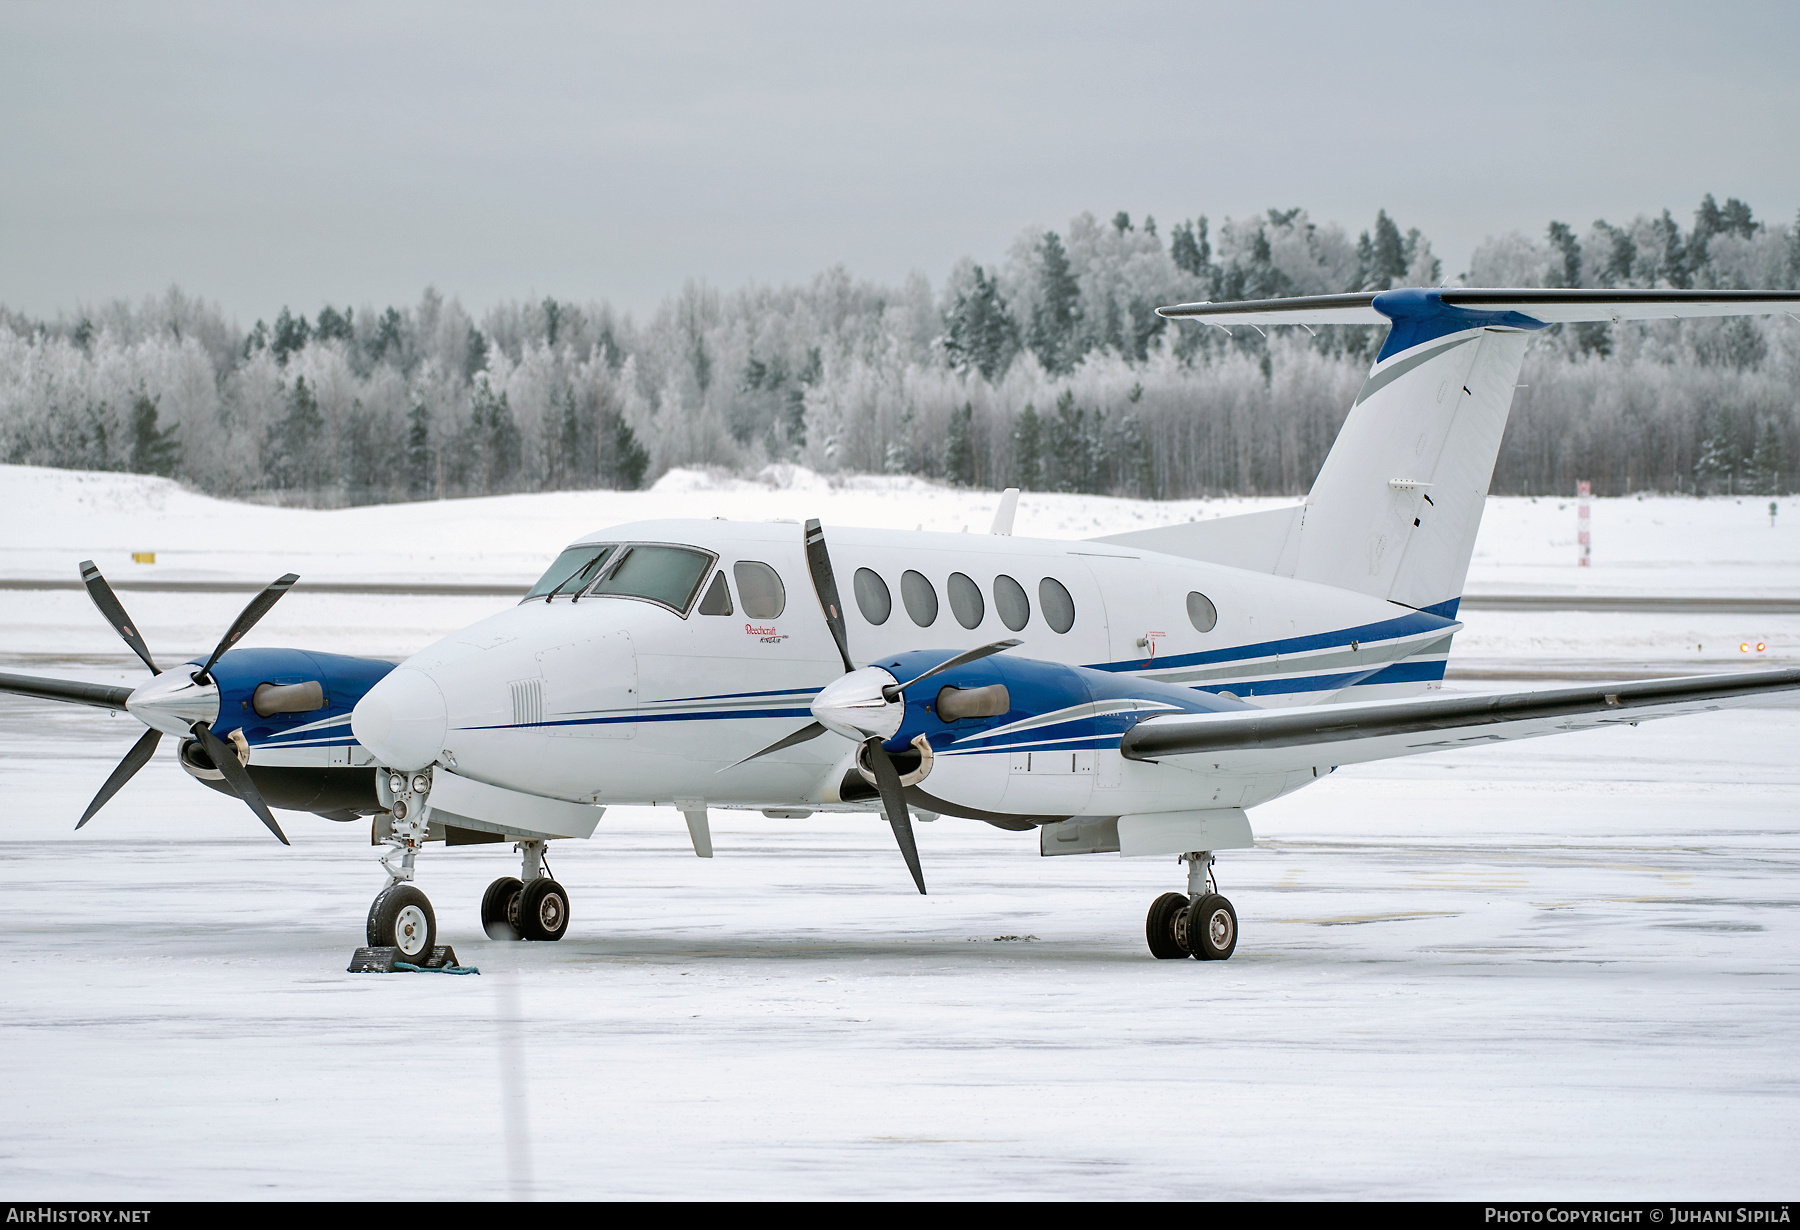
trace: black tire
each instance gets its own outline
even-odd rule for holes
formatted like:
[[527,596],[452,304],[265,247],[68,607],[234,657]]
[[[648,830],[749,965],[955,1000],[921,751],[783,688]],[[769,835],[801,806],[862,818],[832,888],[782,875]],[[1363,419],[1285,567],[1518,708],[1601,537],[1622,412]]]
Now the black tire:
[[1181,894],[1167,893],[1156,899],[1149,910],[1146,922],[1146,937],[1151,953],[1158,959],[1183,959],[1190,954],[1179,942],[1176,933],[1177,922],[1188,905],[1188,899]]
[[516,941],[522,938],[518,925],[518,904],[523,885],[517,878],[503,877],[488,885],[481,904],[481,919],[484,932],[492,941]]
[[569,907],[567,894],[560,884],[547,877],[540,877],[525,885],[518,898],[517,927],[524,938],[531,940],[550,941],[559,940],[565,934],[569,920]]
[[397,884],[383,891],[373,900],[367,920],[366,937],[370,947],[394,947],[399,949],[398,960],[421,965],[429,958],[436,943],[436,927],[434,911],[426,895],[412,884]]
[[1238,924],[1234,908],[1227,898],[1217,894],[1207,894],[1191,907],[1188,917],[1187,936],[1194,958],[1202,960],[1225,960],[1230,958],[1235,950],[1238,937]]

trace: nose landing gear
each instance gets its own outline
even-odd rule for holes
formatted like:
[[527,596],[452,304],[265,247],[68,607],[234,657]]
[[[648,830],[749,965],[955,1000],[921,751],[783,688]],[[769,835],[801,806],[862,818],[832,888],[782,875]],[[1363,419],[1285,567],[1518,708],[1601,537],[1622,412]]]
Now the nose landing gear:
[[389,850],[380,860],[390,880],[372,902],[365,926],[368,946],[398,948],[398,960],[422,961],[430,957],[436,941],[436,917],[428,897],[412,883],[416,858],[428,831],[426,801],[431,785],[430,769],[411,775],[392,771],[382,780],[389,807]]
[[369,947],[393,947],[399,950],[399,960],[421,962],[429,957],[436,940],[435,913],[426,895],[412,884],[401,883],[386,888],[373,900],[367,920],[366,936]]
[[1234,953],[1238,935],[1238,923],[1232,903],[1217,892],[1210,870],[1214,858],[1209,850],[1185,853],[1180,859],[1188,864],[1188,895],[1165,893],[1151,905],[1146,922],[1146,938],[1152,955],[1159,959],[1179,959],[1191,956],[1200,960],[1227,960]]

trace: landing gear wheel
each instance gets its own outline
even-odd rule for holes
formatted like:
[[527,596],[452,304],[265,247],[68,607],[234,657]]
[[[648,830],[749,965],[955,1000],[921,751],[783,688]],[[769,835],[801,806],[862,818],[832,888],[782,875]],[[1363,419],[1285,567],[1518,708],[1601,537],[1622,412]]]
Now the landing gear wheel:
[[1188,943],[1195,958],[1202,960],[1225,960],[1230,958],[1235,950],[1238,936],[1238,926],[1235,911],[1228,899],[1215,892],[1204,896],[1189,909],[1186,931]]
[[515,941],[521,939],[518,918],[518,904],[523,885],[516,877],[501,877],[487,887],[481,905],[481,918],[483,929],[490,939],[498,941]]
[[420,965],[430,957],[436,938],[435,915],[430,902],[422,891],[410,884],[398,884],[387,888],[374,899],[367,918],[366,937],[370,947],[394,947],[399,949],[398,960]]
[[517,899],[517,929],[527,940],[558,941],[566,931],[569,920],[568,894],[559,883],[547,877],[540,877],[525,885]]
[[1149,910],[1146,922],[1146,937],[1151,953],[1158,959],[1182,959],[1190,955],[1177,936],[1177,926],[1188,906],[1188,899],[1181,894],[1166,893],[1155,900]]

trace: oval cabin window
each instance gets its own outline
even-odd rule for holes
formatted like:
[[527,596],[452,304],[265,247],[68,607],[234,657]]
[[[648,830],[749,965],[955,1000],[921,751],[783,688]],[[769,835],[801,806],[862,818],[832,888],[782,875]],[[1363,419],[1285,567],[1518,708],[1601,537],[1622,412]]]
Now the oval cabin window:
[[994,581],[993,592],[996,609],[1001,620],[1009,630],[1016,631],[1022,630],[1029,620],[1031,611],[1029,600],[1022,586],[1012,576],[1000,575]]
[[892,612],[892,603],[890,591],[881,577],[870,568],[858,568],[853,577],[854,595],[860,611],[867,622],[877,626],[884,624]]
[[1204,633],[1213,630],[1217,622],[1216,608],[1209,598],[1199,592],[1190,592],[1186,599],[1186,607],[1189,619],[1197,631]]
[[934,623],[938,613],[938,599],[935,590],[927,578],[917,571],[909,570],[903,573],[901,584],[903,602],[910,618],[920,627],[929,627]]
[[950,575],[946,586],[953,614],[960,625],[967,629],[974,629],[980,625],[985,615],[985,603],[979,586],[967,575],[957,572]]
[[1039,606],[1047,623],[1059,634],[1067,633],[1072,627],[1075,617],[1075,607],[1071,596],[1065,586],[1055,579],[1047,577],[1040,582],[1039,593]]
[[779,617],[785,609],[785,589],[779,576],[772,567],[764,563],[752,561],[740,561],[734,565],[733,572],[740,600],[746,615],[758,619],[771,619]]

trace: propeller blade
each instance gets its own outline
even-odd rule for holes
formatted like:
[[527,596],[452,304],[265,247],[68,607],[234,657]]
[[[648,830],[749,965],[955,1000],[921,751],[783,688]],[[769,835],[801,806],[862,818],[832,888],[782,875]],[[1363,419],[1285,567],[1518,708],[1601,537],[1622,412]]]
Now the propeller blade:
[[0,673],[0,692],[78,704],[115,711],[125,710],[134,689],[125,687]]
[[[884,697],[890,701],[898,699],[898,694],[914,684],[934,675],[1003,651],[1022,644],[1021,640],[1015,638],[995,642],[961,653],[902,683],[883,689]],[[891,690],[895,695],[886,695]]]
[[79,830],[152,758],[163,733],[155,728],[149,728],[127,752],[98,792],[75,827]]
[[809,518],[804,527],[805,554],[814,589],[826,617],[827,623],[847,674],[855,669],[847,648],[846,628],[832,566],[820,521]]
[[114,592],[92,560],[80,563],[81,579],[96,607],[129,647],[149,668],[153,674],[161,674],[160,670],[151,657],[146,644],[131,622]]
[[827,728],[821,723],[815,721],[776,742],[719,771],[722,772],[783,749],[809,741],[827,732]]
[[239,759],[235,748],[217,737],[206,722],[196,722],[192,728],[193,733],[232,789],[284,845],[290,844]]
[[210,670],[220,657],[248,632],[299,579],[297,574],[288,573],[277,579],[251,600],[233,623],[196,676],[202,683],[210,678]]
[[879,738],[872,738],[866,743],[868,759],[875,776],[886,814],[909,870],[921,895],[926,894],[921,865],[899,774]]

